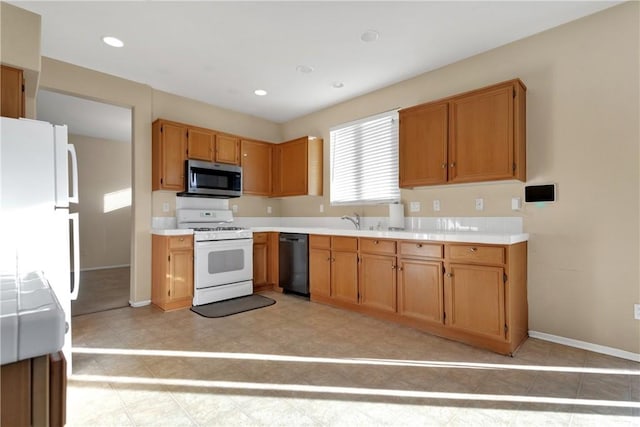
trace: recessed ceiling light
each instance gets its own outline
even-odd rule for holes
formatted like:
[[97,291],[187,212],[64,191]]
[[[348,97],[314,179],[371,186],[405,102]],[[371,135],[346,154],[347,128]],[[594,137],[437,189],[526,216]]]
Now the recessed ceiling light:
[[344,83],[342,82],[335,81],[337,82],[333,82],[332,85],[333,88],[342,88],[344,87]]
[[297,71],[302,73],[306,74],[310,73],[314,71],[313,67],[305,65],[298,65],[296,68]]
[[254,92],[255,95],[259,96],[263,96],[267,95],[267,91],[262,89],[256,89]]
[[360,37],[363,42],[373,42],[378,40],[380,35],[379,34],[376,30],[366,30]]
[[110,46],[115,47],[123,47],[124,45],[123,41],[115,37],[111,36],[104,36],[102,39],[104,43]]

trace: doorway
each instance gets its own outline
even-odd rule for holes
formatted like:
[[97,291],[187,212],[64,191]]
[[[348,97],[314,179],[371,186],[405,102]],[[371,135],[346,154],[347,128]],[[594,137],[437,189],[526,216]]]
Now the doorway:
[[78,159],[78,177],[79,203],[71,206],[71,212],[78,212],[80,220],[80,286],[77,300],[72,301],[71,315],[75,316],[128,306],[130,297],[130,275],[132,215],[132,164],[131,136],[132,132],[132,109],[40,89],[37,98],[37,119],[56,124],[67,124],[69,143],[74,145]]

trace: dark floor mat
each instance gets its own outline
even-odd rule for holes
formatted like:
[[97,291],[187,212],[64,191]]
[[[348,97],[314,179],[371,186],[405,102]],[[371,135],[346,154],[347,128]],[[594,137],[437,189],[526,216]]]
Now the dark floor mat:
[[228,300],[197,306],[193,306],[190,310],[202,316],[212,318],[223,317],[268,306],[275,304],[276,300],[256,294],[245,296]]

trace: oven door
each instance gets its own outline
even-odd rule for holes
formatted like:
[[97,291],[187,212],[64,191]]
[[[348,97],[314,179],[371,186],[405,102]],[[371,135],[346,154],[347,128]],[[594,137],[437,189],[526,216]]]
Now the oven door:
[[236,239],[234,240],[228,240],[195,242],[194,260],[195,272],[195,288],[199,289],[245,281],[252,280],[253,270],[253,239]]

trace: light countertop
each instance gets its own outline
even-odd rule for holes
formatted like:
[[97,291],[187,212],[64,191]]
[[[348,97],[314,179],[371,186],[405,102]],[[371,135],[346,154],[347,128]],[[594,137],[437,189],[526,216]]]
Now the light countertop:
[[[384,238],[388,239],[429,241],[496,244],[514,244],[526,241],[530,238],[527,233],[494,233],[490,232],[430,231],[423,230],[413,231],[388,231],[344,229],[315,227],[291,227],[267,226],[265,227],[251,227],[252,232],[280,232],[310,234],[327,235],[335,235],[357,237]],[[193,230],[189,229],[153,229],[152,234],[169,236],[174,235],[188,235],[193,234]]]

